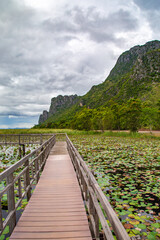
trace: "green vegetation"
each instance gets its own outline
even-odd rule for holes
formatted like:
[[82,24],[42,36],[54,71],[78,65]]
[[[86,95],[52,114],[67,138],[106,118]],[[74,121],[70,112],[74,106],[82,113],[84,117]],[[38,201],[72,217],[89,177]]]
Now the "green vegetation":
[[141,239],[160,239],[160,191],[159,193],[160,185],[160,155],[159,151],[160,145],[160,140],[158,139],[131,138],[107,137],[103,135],[87,136],[71,136],[71,139],[87,164],[94,172],[96,178],[104,193],[122,222],[130,237],[139,235]]
[[44,122],[43,124],[35,126],[34,129],[39,128],[68,128],[80,130],[88,130],[86,131],[93,130],[129,130],[135,133],[139,128],[153,130],[160,128],[160,108],[158,100],[156,106],[153,106],[152,102],[148,101],[142,101],[139,99],[133,99],[135,98],[129,100],[122,104],[118,104],[112,101],[109,102],[109,106],[104,106],[97,108],[91,109],[84,106],[71,117],[73,118],[68,118],[68,114],[61,119],[57,120],[54,122]]
[[92,131],[85,131],[84,129],[84,131],[68,129],[61,129],[45,128],[35,128],[31,129],[0,129],[0,134],[43,134],[52,133],[50,134],[59,133],[65,133],[63,134],[67,133],[69,135],[78,135],[87,134],[85,135],[92,134],[97,134],[100,132]]
[[160,139],[160,135],[158,131],[157,135],[156,137],[153,131],[153,133],[151,132],[144,133],[138,132],[120,131],[111,131],[105,130],[107,131],[96,130],[84,131],[86,130],[80,131],[81,130],[63,129],[41,128],[39,129],[0,129],[0,134],[36,134],[59,133],[66,133],[70,136],[75,135],[96,135],[112,137],[120,137],[131,138],[135,138]]
[[76,130],[66,129],[52,129],[46,128],[47,129],[42,128],[44,129],[39,128],[41,129],[35,128],[37,129],[32,128],[34,129],[0,129],[0,134],[41,134],[54,133],[52,134],[57,133],[72,133],[77,132]]

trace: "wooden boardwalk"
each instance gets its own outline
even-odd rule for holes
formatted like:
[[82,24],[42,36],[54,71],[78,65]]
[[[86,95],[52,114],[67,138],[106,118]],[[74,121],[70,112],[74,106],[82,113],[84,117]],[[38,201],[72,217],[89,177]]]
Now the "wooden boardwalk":
[[10,238],[12,240],[16,240],[21,239],[25,240],[29,239],[31,240],[36,239],[45,240],[49,239],[72,240],[92,240],[91,235],[88,224],[86,213],[81,194],[81,192],[73,166],[66,147],[66,142],[57,142],[52,149],[45,166],[39,181],[33,194],[20,219],[15,228]]

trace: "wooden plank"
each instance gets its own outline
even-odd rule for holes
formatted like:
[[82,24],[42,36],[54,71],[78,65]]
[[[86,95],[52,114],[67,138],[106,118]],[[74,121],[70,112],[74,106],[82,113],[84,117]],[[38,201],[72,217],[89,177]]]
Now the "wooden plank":
[[82,215],[84,216],[78,216],[80,215],[76,216],[47,216],[49,217],[43,216],[44,217],[40,216],[37,216],[25,217],[22,215],[20,219],[20,221],[71,221],[82,220],[86,220],[86,216]]
[[27,227],[25,226],[21,227],[23,226],[17,226],[16,231],[17,232],[33,232],[37,233],[44,232],[70,232],[74,231],[72,232],[79,231],[88,231],[88,227],[85,223],[85,225],[77,226],[79,225],[72,226],[74,225],[67,226],[63,226],[63,229],[61,225],[57,226],[43,226],[43,230],[41,226],[35,226],[37,227],[31,226]]
[[[60,238],[60,240],[91,240],[91,238],[89,237],[77,237],[71,238],[73,237],[69,238],[71,237],[67,238]],[[48,240],[48,238],[39,238],[41,240]],[[11,238],[9,239],[16,240],[17,240],[17,238]],[[22,239],[24,240],[28,240],[28,238],[24,238]],[[35,240],[35,238],[29,238],[31,240]],[[51,240],[55,240],[55,238],[49,238]]]
[[86,218],[85,214],[86,214],[84,210],[80,211],[81,210],[74,212],[69,211],[71,212],[46,212],[48,213],[44,212],[27,212],[25,211],[23,215],[23,217],[64,217],[79,216],[85,216]]
[[69,232],[42,232],[38,233],[34,232],[26,233],[28,232],[18,232],[14,231],[11,238],[10,239],[14,238],[19,239],[28,238],[28,239],[32,238],[37,239],[46,238],[50,239],[51,238],[55,239],[66,238],[72,237],[73,239],[77,237],[90,237],[90,233],[89,230],[87,231],[79,231],[71,232],[73,231]]
[[[52,201],[48,202],[46,208],[49,207],[57,208],[56,207],[56,206],[61,208],[62,207],[64,206],[63,203],[63,201],[59,200],[60,201],[56,200],[58,201]],[[43,208],[45,208],[45,204],[46,204],[45,200],[38,201],[37,199],[37,201],[33,201],[29,204],[32,204],[32,206],[39,207],[42,209]],[[71,206],[76,202],[72,200],[68,201],[70,200],[66,201],[65,206]],[[82,204],[83,206],[84,208],[84,206],[80,200],[77,200],[77,205],[78,205]]]
[[[45,205],[45,209],[50,208],[57,208],[59,206],[62,208],[64,208],[63,202],[56,202],[58,201],[52,202],[51,201],[46,204],[48,205]],[[66,201],[65,204],[65,209],[66,207],[70,208],[68,207],[73,207],[73,208],[77,206],[77,207],[79,206],[84,207],[84,203],[83,205],[82,201],[79,200],[78,202],[70,201]],[[32,201],[31,203],[31,200],[25,209],[32,208],[40,208],[38,207],[42,208],[43,204],[42,206],[42,202]],[[43,201],[44,204],[47,202]],[[53,203],[56,203],[54,206]]]
[[47,193],[36,195],[34,195],[34,200],[43,199],[41,200],[46,199],[55,200],[62,199],[63,196],[64,198],[65,196],[66,200],[73,199],[80,199],[81,197],[80,193],[72,193],[74,192],[66,193],[66,194],[63,192],[59,194],[55,194],[55,196],[52,192],[52,194]]
[[[77,190],[77,184],[76,187],[74,187],[75,185],[74,186],[69,188],[65,187],[63,187],[63,190],[64,193],[68,193],[68,190],[70,192],[79,193],[79,190]],[[41,188],[36,188],[35,192],[34,190],[34,195],[35,197],[37,193],[37,195],[40,194],[44,194],[48,193],[49,190],[50,192],[50,187],[48,190],[46,187],[45,191],[40,189]],[[59,190],[55,188],[54,189],[53,187],[52,192],[49,193],[52,194],[56,194],[54,195],[58,194],[57,195],[61,193],[62,191],[62,190]]]
[[[47,193],[43,194],[35,195],[34,196],[35,201],[37,199],[52,199],[50,200],[55,199],[62,199],[60,198],[64,196],[66,199],[79,199],[81,196],[79,192],[79,194],[75,193],[76,194],[72,193],[69,195],[68,193],[66,194],[62,192],[63,193],[56,195]],[[63,189],[62,190],[63,192]]]
[[86,225],[88,224],[86,218],[85,220],[81,220],[67,221],[62,221],[46,222],[48,221],[44,222],[46,221],[38,222],[39,221],[35,222],[20,221],[17,223],[17,227],[21,227],[19,226],[24,227],[47,227],[62,226],[60,227],[67,226],[81,226]]
[[[50,202],[56,202],[58,201],[63,202],[64,200],[63,198],[65,197],[66,202],[70,202],[72,201],[74,202],[76,200],[80,202],[81,202],[81,195],[73,195],[69,196],[65,194],[61,193],[63,194],[56,196],[50,195],[44,194],[44,196],[41,195],[39,196],[37,196],[31,199],[31,202],[36,202],[36,201],[40,202],[38,201],[43,202],[45,199],[45,202],[49,201]],[[45,196],[46,195],[46,198]]]
[[34,213],[62,213],[77,212],[86,213],[85,209],[83,209],[83,206],[82,206],[78,208],[72,208],[71,206],[68,208],[47,208],[43,209],[39,208],[27,208],[25,211],[26,214],[28,211],[29,215],[31,212]]

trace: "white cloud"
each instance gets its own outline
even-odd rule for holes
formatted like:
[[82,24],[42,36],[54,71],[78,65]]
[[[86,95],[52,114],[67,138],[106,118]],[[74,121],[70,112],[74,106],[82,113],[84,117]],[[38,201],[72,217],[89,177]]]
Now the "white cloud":
[[10,119],[15,118],[19,118],[19,116],[11,115],[9,115],[8,118]]
[[8,129],[10,127],[8,125],[0,124],[0,129]]

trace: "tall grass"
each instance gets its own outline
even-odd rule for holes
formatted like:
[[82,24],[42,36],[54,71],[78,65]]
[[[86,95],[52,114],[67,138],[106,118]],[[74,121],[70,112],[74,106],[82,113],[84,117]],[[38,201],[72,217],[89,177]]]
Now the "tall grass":
[[69,135],[98,135],[110,137],[121,137],[138,138],[145,138],[160,139],[160,138],[150,134],[138,133],[139,132],[134,133],[123,131],[107,131],[103,132],[99,131],[83,131],[68,129],[51,129],[45,128],[47,129],[41,128],[39,129],[0,129],[0,134],[36,134],[59,133],[66,133]]
[[0,134],[37,134],[54,133],[64,133],[76,135],[87,134],[87,135],[90,134],[96,134],[96,132],[94,131],[83,131],[68,129],[51,129],[45,128],[47,129],[41,128],[37,129],[0,129]]

